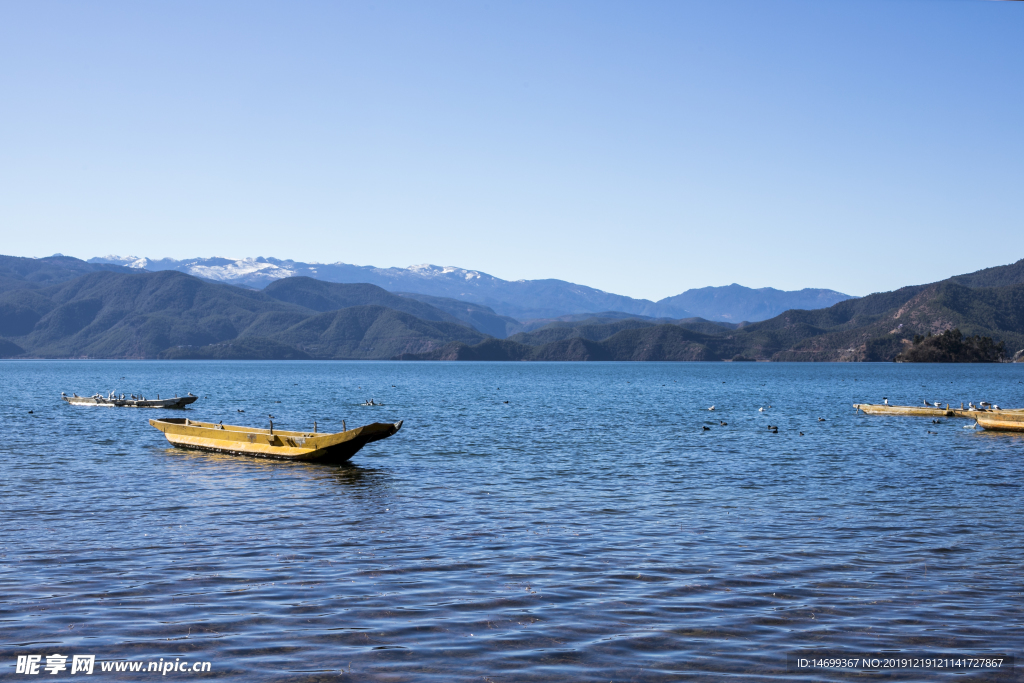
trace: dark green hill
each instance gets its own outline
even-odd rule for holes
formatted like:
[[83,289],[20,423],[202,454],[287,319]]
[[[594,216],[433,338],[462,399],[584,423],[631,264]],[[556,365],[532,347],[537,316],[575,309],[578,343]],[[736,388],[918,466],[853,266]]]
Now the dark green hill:
[[24,353],[24,349],[12,342],[5,339],[0,339],[0,358],[12,358],[22,356]]
[[622,330],[599,341],[577,336],[557,340],[538,346],[523,344],[512,339],[502,340],[488,340],[473,347],[462,343],[450,344],[426,353],[401,355],[402,360],[520,360],[543,361],[674,361],[717,360],[719,355],[708,347],[717,338],[687,330],[677,325],[665,324]]
[[1004,357],[1004,347],[1002,343],[994,344],[991,338],[978,336],[966,337],[956,328],[938,335],[923,337],[919,335],[915,336],[912,345],[904,349],[895,359],[900,362],[942,362],[953,363],[976,362],[998,362]]
[[[274,298],[264,292],[212,283],[175,271],[133,273],[95,272],[51,287],[14,290],[0,294],[0,331],[7,339],[0,342],[0,354],[7,356],[117,358],[389,358],[405,352],[426,352],[455,340],[475,345],[487,336],[455,322],[424,320],[405,312],[379,306],[358,306],[324,313]],[[422,303],[384,293],[406,307],[420,307],[435,317],[451,317]]]
[[1012,264],[984,269],[976,272],[952,277],[950,281],[969,287],[1001,287],[1013,285],[1024,284],[1024,258]]
[[41,318],[55,308],[56,304],[47,296],[38,292],[36,288],[25,287],[13,289],[0,293],[0,337],[14,337],[29,334]]
[[0,292],[16,289],[28,289],[46,286],[63,282],[91,273],[104,271],[125,273],[132,272],[130,268],[118,265],[105,263],[89,263],[76,258],[58,255],[38,259],[8,256],[0,256]]
[[720,356],[715,349],[718,338],[687,330],[677,325],[668,324],[648,328],[624,330],[600,342],[614,360],[631,361],[692,361],[719,360]]
[[[760,352],[758,357],[776,360],[848,360],[891,361],[912,342],[915,335],[938,334],[957,327],[967,335],[987,336],[1003,342],[1011,352],[1024,346],[1024,285],[989,288],[970,288],[948,280],[932,285],[915,287],[839,304],[833,308],[864,302],[869,311],[849,316],[810,316],[810,322],[817,323],[814,328],[801,329],[795,322],[807,319],[801,312],[788,312],[778,319],[755,324],[739,332],[735,338]],[[749,344],[756,339],[761,345]]]
[[297,305],[320,312],[324,312],[357,306],[380,306],[408,313],[425,320],[459,323],[459,319],[452,315],[430,305],[405,297],[398,296],[372,284],[349,284],[325,282],[307,277],[293,277],[274,281],[262,291],[273,299]]
[[549,343],[578,337],[589,340],[600,341],[609,337],[623,330],[654,326],[654,323],[638,319],[617,320],[612,322],[604,322],[599,318],[589,318],[578,323],[556,322],[530,332],[525,332],[513,335],[508,339],[522,344],[539,346]]
[[269,336],[273,340],[295,347],[316,358],[348,359],[390,358],[409,353],[426,353],[442,347],[448,342],[455,341],[467,344],[475,344],[485,340],[485,335],[460,324],[424,320],[404,312],[378,306],[357,306],[315,315],[279,333]]
[[686,329],[711,336],[725,336],[733,334],[734,331],[751,323],[740,323],[714,322],[701,318],[687,318],[676,321],[674,323]]
[[212,284],[181,273],[165,271],[157,273],[94,273],[37,292],[52,301],[53,308],[40,317],[30,332],[15,340],[32,355],[46,357],[153,358],[172,346],[200,346],[234,339],[262,313],[271,310],[300,312],[309,315],[311,311],[273,300],[262,293],[221,284]]
[[263,338],[251,337],[198,347],[194,346],[179,346],[170,348],[161,354],[161,358],[176,360],[306,360],[313,358],[302,351],[291,346]]
[[448,313],[464,323],[479,331],[497,338],[502,339],[522,330],[523,326],[519,321],[507,316],[499,316],[490,308],[483,305],[450,298],[440,297],[414,293],[398,292],[399,296],[410,298],[432,306]]

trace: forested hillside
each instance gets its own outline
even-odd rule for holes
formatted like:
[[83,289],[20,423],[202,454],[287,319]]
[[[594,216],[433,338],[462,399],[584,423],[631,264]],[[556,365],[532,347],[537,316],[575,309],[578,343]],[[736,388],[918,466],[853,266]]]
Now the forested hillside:
[[0,259],[0,357],[45,358],[306,359],[585,360],[675,361],[748,359],[782,361],[989,361],[1012,357],[1024,348],[1024,262],[840,302],[822,310],[790,310],[763,322],[736,325],[693,318],[678,320],[652,319],[611,312],[587,319],[573,314],[500,340],[519,323],[482,305],[420,295],[400,296],[368,283],[342,284],[301,277],[278,279],[262,291],[215,283],[175,271],[148,272],[57,257],[49,259]]

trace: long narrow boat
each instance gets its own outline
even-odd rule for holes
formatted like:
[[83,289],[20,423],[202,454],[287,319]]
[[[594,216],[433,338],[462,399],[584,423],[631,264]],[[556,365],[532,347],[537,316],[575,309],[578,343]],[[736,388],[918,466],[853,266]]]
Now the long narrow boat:
[[929,417],[960,417],[972,419],[983,411],[950,408],[948,405],[944,408],[890,405],[886,404],[853,404],[854,408],[867,414],[880,415],[895,415]]
[[149,419],[151,425],[162,432],[170,443],[178,447],[285,460],[316,462],[334,464],[347,461],[366,444],[388,437],[398,432],[403,423],[375,423],[337,433],[329,434],[262,429],[195,421],[185,418]]
[[1024,410],[1000,410],[998,411],[988,411],[976,414],[977,424],[987,430],[998,431],[1009,431],[1024,432]]
[[171,409],[182,408],[196,401],[199,397],[190,393],[186,396],[163,399],[125,398],[112,394],[105,397],[98,394],[88,397],[81,397],[76,395],[68,396],[62,392],[62,400],[73,405],[115,407],[156,408],[166,408]]

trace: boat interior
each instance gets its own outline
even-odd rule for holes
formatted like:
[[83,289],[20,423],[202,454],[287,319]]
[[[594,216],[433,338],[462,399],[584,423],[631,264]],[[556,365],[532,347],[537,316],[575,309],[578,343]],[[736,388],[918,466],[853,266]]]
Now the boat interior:
[[278,435],[308,438],[331,435],[331,433],[319,432],[302,432],[283,430],[275,428],[272,432],[268,429],[195,421],[188,418],[163,418],[155,421],[170,424],[211,429],[246,433],[273,434]]

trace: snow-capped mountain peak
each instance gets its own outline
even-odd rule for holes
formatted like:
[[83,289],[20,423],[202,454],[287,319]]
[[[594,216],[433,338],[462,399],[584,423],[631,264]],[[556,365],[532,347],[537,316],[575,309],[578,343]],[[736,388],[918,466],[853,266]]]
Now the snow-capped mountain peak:
[[481,272],[450,266],[443,267],[430,264],[420,264],[407,267],[406,270],[412,273],[426,277],[436,277],[453,274],[466,280],[482,279]]
[[570,314],[616,311],[649,317],[682,318],[696,315],[715,320],[764,320],[790,308],[821,308],[850,297],[830,290],[805,290],[798,292],[752,290],[737,285],[690,291],[656,302],[617,295],[582,285],[556,280],[532,281],[506,281],[483,272],[455,267],[423,264],[400,268],[382,268],[341,263],[323,264],[260,257],[239,259],[212,257],[180,260],[109,256],[89,262],[110,263],[153,271],[176,270],[209,280],[260,289],[281,278],[301,276],[332,282],[374,284],[390,291],[451,298],[489,306],[499,314],[519,319],[550,318]]

